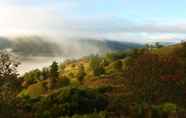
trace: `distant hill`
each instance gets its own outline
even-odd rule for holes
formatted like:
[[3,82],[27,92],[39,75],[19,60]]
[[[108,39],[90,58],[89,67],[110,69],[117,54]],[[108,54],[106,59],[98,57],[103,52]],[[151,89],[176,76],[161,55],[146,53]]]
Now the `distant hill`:
[[65,41],[67,42],[60,44],[62,45],[61,47],[64,55],[66,56],[75,57],[79,57],[86,56],[92,54],[103,54],[112,51],[117,51],[126,50],[134,48],[140,48],[144,46],[144,45],[136,43],[124,42],[120,41],[108,40],[104,39],[106,40],[89,39],[82,39],[74,40],[76,39],[72,39],[69,41]]
[[36,36],[32,36],[34,37],[19,37],[12,41],[11,44],[12,42],[12,47],[11,47],[14,53],[19,54],[17,55],[28,56],[54,56],[60,54],[60,48],[56,43],[45,40],[43,38]]
[[126,49],[137,48],[143,47],[143,45],[138,43],[134,43],[122,41],[117,41],[105,39],[103,40],[89,39],[85,40],[87,39],[85,39],[78,40],[79,42],[83,44],[83,43],[89,45],[87,44],[98,46],[100,49],[101,47],[102,46],[108,49],[115,51],[126,50]]
[[0,49],[11,49],[13,53],[14,53],[21,56],[60,56],[78,58],[76,57],[86,56],[92,54],[102,54],[111,51],[127,50],[133,48],[138,48],[143,47],[143,45],[136,43],[124,42],[120,41],[108,40],[85,39],[77,39],[79,40],[72,39],[59,42],[56,43],[56,42],[49,39],[50,40],[47,40],[41,37],[35,36],[29,36],[27,37],[20,37],[10,40],[7,38],[1,37],[0,40]]

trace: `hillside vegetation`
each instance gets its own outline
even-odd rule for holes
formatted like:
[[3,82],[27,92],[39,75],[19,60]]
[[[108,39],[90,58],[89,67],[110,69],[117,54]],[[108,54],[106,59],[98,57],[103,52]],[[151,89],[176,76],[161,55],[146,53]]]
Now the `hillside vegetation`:
[[[186,44],[184,41],[183,43],[167,47],[163,47],[159,45],[151,46],[148,45],[143,48],[120,51],[116,51],[101,55],[91,55],[75,60],[67,60],[61,64],[54,62],[48,67],[41,70],[36,69],[26,73],[20,77],[4,74],[2,76],[4,81],[1,86],[5,86],[8,81],[11,85],[15,85],[15,82],[11,84],[7,78],[10,77],[17,82],[17,89],[13,89],[10,91],[16,94],[11,94],[11,99],[2,100],[0,112],[1,116],[13,118],[17,117],[26,118],[123,118],[127,117],[134,118],[186,118],[186,103],[185,99],[186,95]],[[13,114],[8,114],[9,110],[13,111]],[[6,91],[2,91],[1,92],[6,93]]]

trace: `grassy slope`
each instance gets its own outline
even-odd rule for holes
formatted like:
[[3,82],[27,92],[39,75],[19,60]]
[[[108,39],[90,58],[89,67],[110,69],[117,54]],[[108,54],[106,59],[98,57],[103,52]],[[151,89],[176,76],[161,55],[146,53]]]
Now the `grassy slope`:
[[173,52],[178,48],[182,48],[182,45],[180,44],[174,44],[176,45],[171,45],[163,47],[159,49],[157,49],[156,48],[155,53],[163,55],[167,55],[172,53]]

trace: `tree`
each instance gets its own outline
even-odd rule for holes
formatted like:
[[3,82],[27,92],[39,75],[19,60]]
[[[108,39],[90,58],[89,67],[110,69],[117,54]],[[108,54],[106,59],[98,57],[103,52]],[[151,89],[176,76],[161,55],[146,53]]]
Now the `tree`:
[[158,42],[156,42],[155,45],[156,48],[162,48],[164,46],[162,45]]
[[114,69],[118,71],[122,71],[122,68],[123,64],[121,60],[117,60],[119,61],[115,61],[113,64]]
[[19,64],[19,63],[15,61],[15,58],[7,52],[5,51],[0,51],[0,111],[1,117],[13,117],[13,113],[16,110],[14,104],[15,106],[15,99],[18,92],[18,88],[20,87],[20,82],[19,82],[17,77],[18,75],[16,70]]
[[43,80],[42,72],[38,69],[34,69],[36,70],[33,70],[24,74],[23,79],[24,77],[24,83],[27,83],[25,84],[30,85],[38,82],[42,80]]
[[58,70],[59,66],[58,68],[58,64],[55,60],[50,67],[50,71],[51,75],[54,79],[57,79],[59,74]]
[[44,67],[42,70],[42,77],[45,81],[48,77],[50,72],[49,69],[49,68]]
[[92,70],[94,75],[97,76],[98,76],[104,73],[105,72],[104,68],[102,64],[103,63],[103,59],[102,59],[98,56],[91,56],[90,59],[90,67]]
[[5,51],[0,51],[0,78],[1,80],[12,79],[17,79],[17,70],[16,70],[19,64],[19,63],[12,59],[9,53]]
[[105,57],[108,62],[116,61],[117,60],[126,58],[128,56],[127,52],[123,51],[118,51],[120,52],[115,52],[107,53]]
[[159,101],[163,102],[167,101],[176,102],[184,102],[183,100],[185,92],[184,75],[183,66],[181,62],[180,64],[179,58],[176,57],[171,55],[165,56],[159,56],[159,55],[148,52],[148,54],[146,51],[146,53],[139,56],[131,63],[127,66],[129,67],[125,69],[125,77],[127,78],[128,82],[128,86],[131,92],[133,92],[133,98],[136,98],[136,100],[140,100],[140,102],[154,103]]
[[54,92],[48,96],[46,97],[41,98],[40,103],[37,105],[36,110],[36,116],[39,117],[45,117],[45,112],[47,111],[51,118],[57,118],[61,116],[71,116],[75,114],[87,114],[95,112],[99,112],[105,109],[107,105],[107,101],[104,96],[97,92],[91,89],[79,87],[72,87],[68,86],[58,90],[59,91]]
[[17,88],[16,87],[16,82],[18,82],[17,78],[18,74],[17,75],[17,70],[16,70],[19,64],[17,61],[16,62],[12,55],[11,56],[8,52],[4,51],[0,51],[0,84],[1,88],[4,86],[9,86]]
[[48,87],[49,89],[53,89],[55,86],[57,80],[59,76],[58,67],[59,69],[58,64],[58,63],[54,61],[50,67],[50,74],[48,82]]
[[79,82],[83,82],[81,81],[83,80],[85,75],[86,75],[84,67],[81,63],[79,67],[78,80]]

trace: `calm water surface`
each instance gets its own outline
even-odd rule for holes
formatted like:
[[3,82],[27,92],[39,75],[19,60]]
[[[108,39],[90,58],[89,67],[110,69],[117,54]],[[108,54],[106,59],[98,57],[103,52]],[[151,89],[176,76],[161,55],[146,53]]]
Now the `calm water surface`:
[[48,67],[53,61],[57,61],[58,63],[62,63],[64,60],[64,58],[60,57],[32,57],[28,58],[19,60],[21,63],[21,64],[18,68],[18,73],[22,75],[23,74],[26,72],[30,71],[34,69],[42,69],[44,67]]

